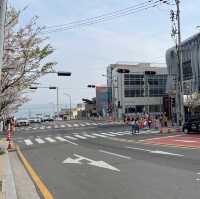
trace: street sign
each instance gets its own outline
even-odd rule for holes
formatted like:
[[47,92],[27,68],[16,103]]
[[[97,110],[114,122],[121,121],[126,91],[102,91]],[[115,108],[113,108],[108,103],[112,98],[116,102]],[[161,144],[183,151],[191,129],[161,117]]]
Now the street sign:
[[[120,172],[120,170],[115,167],[114,167],[111,165],[103,161],[96,161],[82,156],[77,154],[72,154],[77,158],[74,158],[74,159],[70,157],[64,160],[63,163],[64,164],[79,164],[79,165],[83,164],[87,164],[93,166],[107,169]],[[85,160],[88,162],[83,161],[81,160]]]

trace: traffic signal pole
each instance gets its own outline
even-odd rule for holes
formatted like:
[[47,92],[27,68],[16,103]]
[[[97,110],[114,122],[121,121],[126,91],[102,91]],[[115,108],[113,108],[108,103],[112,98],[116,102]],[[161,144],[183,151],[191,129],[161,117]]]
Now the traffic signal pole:
[[176,94],[177,102],[177,117],[179,125],[181,126],[185,120],[184,108],[183,97],[184,94],[183,89],[183,72],[182,55],[181,38],[181,33],[180,16],[180,0],[175,0],[177,8],[177,19],[178,37],[177,54],[178,67],[177,76],[177,96]]

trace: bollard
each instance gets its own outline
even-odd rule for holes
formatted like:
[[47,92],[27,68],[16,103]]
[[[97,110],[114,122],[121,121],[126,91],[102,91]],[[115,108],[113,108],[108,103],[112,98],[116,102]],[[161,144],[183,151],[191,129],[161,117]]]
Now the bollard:
[[163,128],[160,128],[160,132],[162,135],[163,131]]
[[8,151],[12,149],[11,141],[9,141],[7,149]]

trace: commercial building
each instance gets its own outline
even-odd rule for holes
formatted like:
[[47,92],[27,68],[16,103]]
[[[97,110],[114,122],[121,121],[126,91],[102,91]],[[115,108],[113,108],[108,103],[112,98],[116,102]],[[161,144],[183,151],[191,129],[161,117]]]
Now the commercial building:
[[[168,74],[165,65],[149,63],[115,63],[117,64],[112,64],[107,67],[107,75],[108,97],[108,108],[114,117],[122,118],[124,114],[129,115],[135,113],[140,113],[147,112],[153,113],[162,111],[163,103],[163,98],[166,94],[166,86]],[[119,73],[119,69],[127,69],[130,73]]]
[[[199,33],[195,35],[182,42],[181,48],[182,52],[183,72],[183,84],[184,94],[187,95],[195,92],[199,92],[200,90],[200,33]],[[177,53],[176,46],[172,48],[168,49],[166,53],[166,61],[169,74],[169,76],[173,76],[176,78],[177,73],[178,69],[177,60]]]

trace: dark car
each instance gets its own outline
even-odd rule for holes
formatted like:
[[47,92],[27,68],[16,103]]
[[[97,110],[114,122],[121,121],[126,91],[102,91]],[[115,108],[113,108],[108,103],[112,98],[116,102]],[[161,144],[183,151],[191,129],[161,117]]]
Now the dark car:
[[200,117],[198,116],[192,116],[194,117],[190,117],[187,122],[184,123],[183,127],[183,131],[184,133],[188,133],[193,132],[200,133]]

